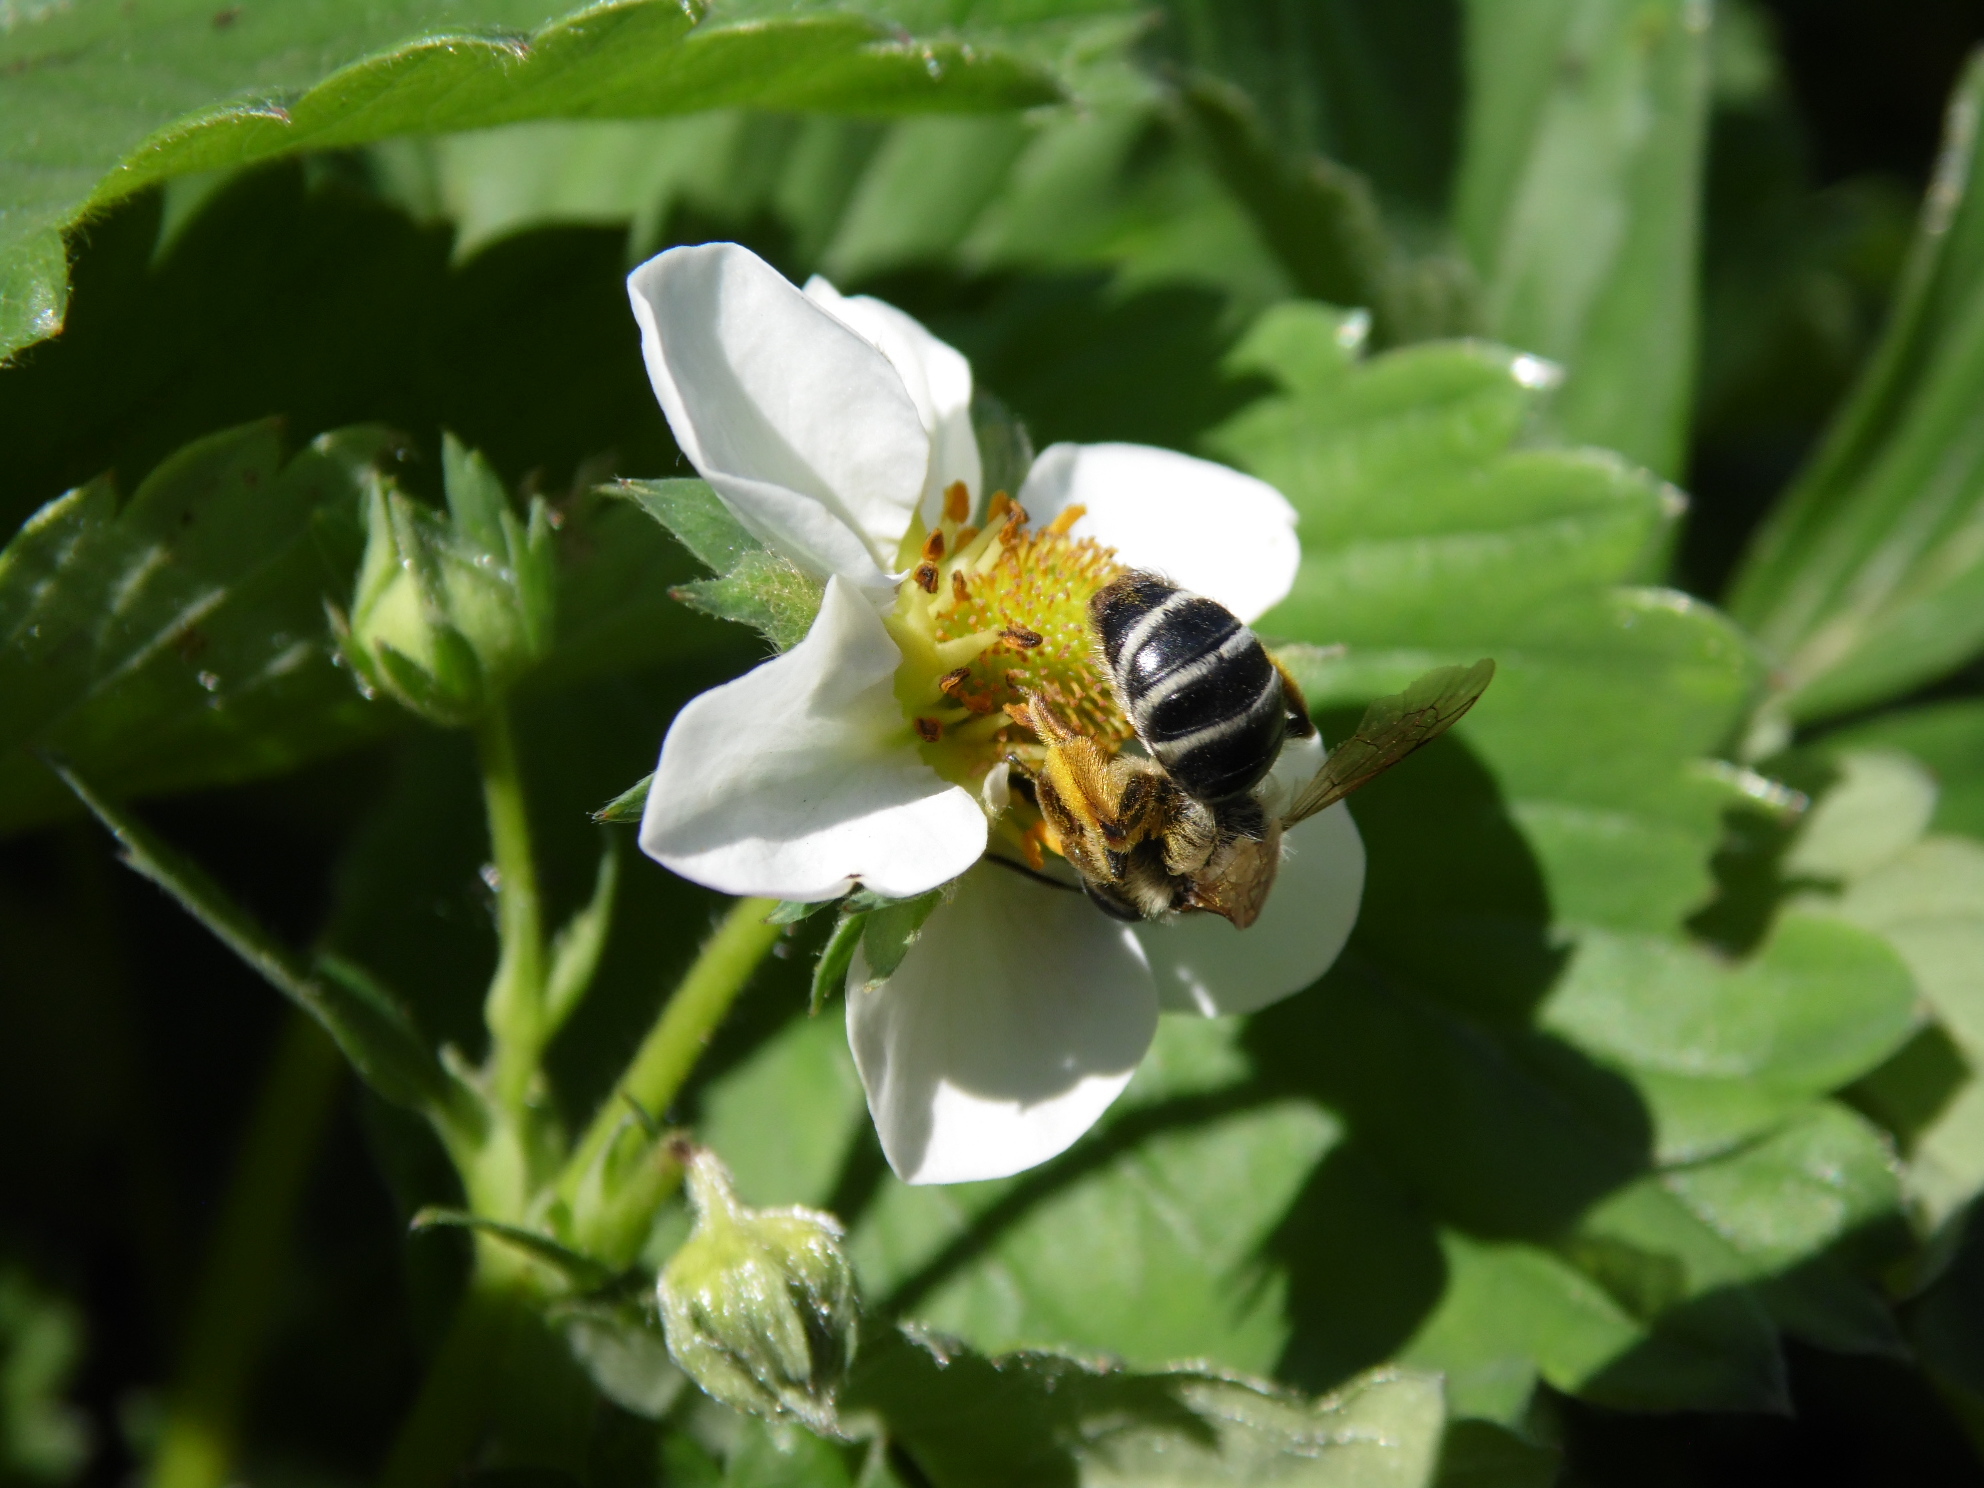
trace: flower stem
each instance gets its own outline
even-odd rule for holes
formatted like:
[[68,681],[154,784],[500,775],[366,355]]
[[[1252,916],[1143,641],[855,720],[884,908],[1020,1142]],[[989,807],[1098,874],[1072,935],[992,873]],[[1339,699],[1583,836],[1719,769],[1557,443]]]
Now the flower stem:
[[307,1015],[291,1011],[258,1097],[209,1251],[191,1315],[162,1437],[149,1473],[150,1488],[220,1488],[236,1479],[241,1411],[285,1266],[297,1207],[339,1085],[343,1064],[336,1047]]
[[[766,898],[737,899],[662,1010],[616,1087],[617,1094],[658,1119],[673,1101],[715,1029],[766,954],[777,941],[784,927],[765,922],[777,902]],[[566,1167],[561,1188],[569,1194],[577,1189],[627,1122],[629,1112],[619,1098],[603,1104]]]
[[419,1393],[392,1446],[379,1480],[379,1488],[437,1488],[451,1482],[486,1420],[494,1382],[527,1302],[516,1266],[497,1254],[486,1237],[477,1237],[475,1270],[425,1376]]
[[492,1037],[494,1086],[500,1102],[513,1112],[522,1109],[540,1055],[545,956],[541,906],[524,790],[508,709],[500,702],[489,709],[475,729],[497,885],[500,957],[485,1003],[485,1018]]

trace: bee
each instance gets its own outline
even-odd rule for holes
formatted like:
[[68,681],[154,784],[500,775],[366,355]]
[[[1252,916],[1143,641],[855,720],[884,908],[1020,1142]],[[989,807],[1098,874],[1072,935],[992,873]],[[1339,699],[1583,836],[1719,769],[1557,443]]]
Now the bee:
[[1353,792],[1453,725],[1477,700],[1494,675],[1492,660],[1428,673],[1401,694],[1372,703],[1358,729],[1286,803],[1267,801],[1263,786],[1286,740],[1315,734],[1300,687],[1251,630],[1223,606],[1147,572],[1131,571],[1096,593],[1088,608],[1091,639],[1144,755],[1115,752],[1075,729],[1036,693],[1008,711],[1046,745],[1044,761],[1024,784],[1093,903],[1123,920],[1167,920],[1192,910],[1219,914],[1244,930],[1256,920],[1274,883],[1284,832]]

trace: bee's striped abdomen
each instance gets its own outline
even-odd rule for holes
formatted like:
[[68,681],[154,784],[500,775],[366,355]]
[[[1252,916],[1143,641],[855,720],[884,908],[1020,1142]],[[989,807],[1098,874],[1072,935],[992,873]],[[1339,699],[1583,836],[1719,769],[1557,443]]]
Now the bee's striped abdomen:
[[1090,616],[1115,688],[1129,720],[1152,757],[1184,791],[1204,801],[1215,802],[1242,795],[1262,779],[1273,765],[1285,732],[1286,712],[1280,678],[1257,637],[1229,611],[1212,600],[1183,591],[1151,574],[1133,571],[1106,587],[1090,602]]

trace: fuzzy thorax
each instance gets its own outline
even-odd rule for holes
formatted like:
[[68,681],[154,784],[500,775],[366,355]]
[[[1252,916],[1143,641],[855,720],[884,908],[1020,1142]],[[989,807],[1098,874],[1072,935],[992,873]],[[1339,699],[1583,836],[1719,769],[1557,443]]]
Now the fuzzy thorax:
[[1044,527],[1032,528],[1025,511],[1002,492],[992,498],[982,528],[969,523],[970,499],[961,483],[949,488],[939,526],[932,531],[918,521],[904,540],[900,561],[909,570],[886,625],[904,655],[894,686],[928,761],[945,777],[976,790],[999,761],[1015,756],[1032,763],[1042,751],[1035,735],[1015,722],[1006,710],[1035,694],[1049,702],[1073,727],[1112,752],[1133,736],[1091,643],[1087,604],[1093,595],[1125,570],[1112,549],[1068,534],[1084,509],[1070,506]]

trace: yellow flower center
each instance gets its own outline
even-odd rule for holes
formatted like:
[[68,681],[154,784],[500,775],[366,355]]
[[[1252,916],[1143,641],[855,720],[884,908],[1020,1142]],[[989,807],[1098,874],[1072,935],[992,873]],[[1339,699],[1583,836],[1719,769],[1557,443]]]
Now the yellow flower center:
[[1012,756],[1036,765],[1042,752],[1036,736],[1013,721],[1005,709],[1037,694],[1079,730],[1113,751],[1133,736],[1092,647],[1086,608],[1092,595],[1125,571],[1112,549],[1068,533],[1084,510],[1071,506],[1039,530],[1002,491],[993,497],[982,528],[969,524],[969,497],[960,482],[947,492],[943,517],[934,531],[915,521],[898,558],[911,571],[885,624],[904,654],[894,687],[930,764],[946,777],[975,790],[999,762]]

